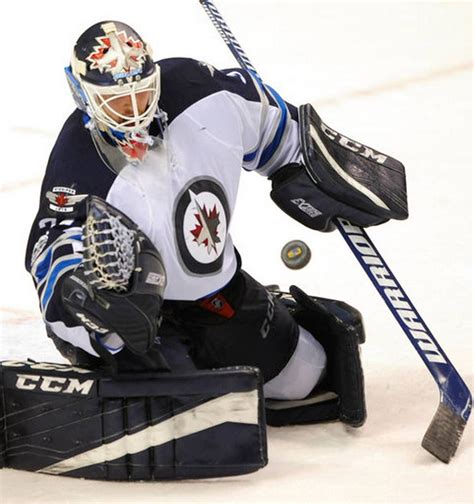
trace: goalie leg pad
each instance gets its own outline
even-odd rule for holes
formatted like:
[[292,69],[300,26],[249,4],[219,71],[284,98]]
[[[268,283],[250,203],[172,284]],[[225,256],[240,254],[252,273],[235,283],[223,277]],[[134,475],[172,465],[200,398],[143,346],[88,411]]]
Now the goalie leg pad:
[[193,372],[184,374],[158,373],[115,380],[97,371],[61,364],[13,361],[3,361],[0,366],[2,432],[0,438],[0,466],[49,474],[103,480],[167,480],[230,476],[256,471],[267,464],[266,436],[261,379],[258,369],[246,367]]
[[311,297],[293,285],[289,290],[293,298],[293,315],[298,324],[314,334],[325,349],[327,356],[327,373],[325,378],[306,399],[298,401],[266,401],[267,424],[277,426],[320,422],[334,420],[339,420],[354,427],[359,427],[365,423],[366,413],[363,375],[358,346],[365,341],[362,318],[359,312],[345,303],[328,299]]

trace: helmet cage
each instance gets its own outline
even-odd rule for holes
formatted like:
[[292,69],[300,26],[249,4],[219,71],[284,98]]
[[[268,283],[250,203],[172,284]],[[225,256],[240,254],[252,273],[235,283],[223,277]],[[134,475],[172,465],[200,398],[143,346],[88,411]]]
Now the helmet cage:
[[[159,66],[156,64],[154,73],[140,80],[135,80],[131,82],[123,82],[119,84],[111,86],[102,86],[93,84],[81,79],[80,86],[86,98],[86,103],[94,121],[100,129],[105,129],[109,128],[124,133],[137,132],[148,127],[152,121],[157,110],[160,93],[160,75]],[[116,110],[112,105],[115,99],[129,96],[132,107],[132,115],[125,115]],[[137,101],[137,95],[146,92],[150,92],[150,97],[144,111],[140,113]]]

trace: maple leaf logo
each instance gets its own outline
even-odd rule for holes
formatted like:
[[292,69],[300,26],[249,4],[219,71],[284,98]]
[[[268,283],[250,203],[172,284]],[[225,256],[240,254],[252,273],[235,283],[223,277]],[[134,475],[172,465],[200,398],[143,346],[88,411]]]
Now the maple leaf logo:
[[209,212],[205,204],[201,207],[197,201],[196,196],[190,191],[193,200],[196,206],[197,213],[194,214],[197,221],[194,229],[189,232],[194,236],[194,240],[199,246],[202,245],[207,248],[207,251],[210,255],[213,249],[216,254],[218,253],[217,244],[221,242],[221,240],[218,235],[218,227],[221,221],[215,204]]
[[124,31],[117,32],[114,24],[113,29],[108,26],[106,35],[95,39],[100,43],[95,46],[93,50],[86,59],[91,63],[91,70],[97,69],[102,73],[106,71],[115,74],[130,72],[134,70],[139,71],[146,56],[145,50],[143,44],[140,40],[135,40]]
[[69,198],[63,193],[59,193],[55,198],[55,202],[60,208],[68,204]]

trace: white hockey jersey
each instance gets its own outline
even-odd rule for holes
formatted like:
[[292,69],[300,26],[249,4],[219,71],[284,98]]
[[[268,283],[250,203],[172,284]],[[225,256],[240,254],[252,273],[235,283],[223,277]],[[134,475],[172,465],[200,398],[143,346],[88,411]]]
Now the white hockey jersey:
[[[162,255],[168,278],[165,300],[197,300],[219,290],[230,281],[238,266],[234,245],[228,231],[235,205],[242,167],[268,177],[285,164],[299,160],[300,151],[296,108],[286,103],[272,88],[264,87],[252,74],[240,69],[218,70],[207,64],[186,58],[172,58],[159,62],[162,76],[160,106],[168,115],[168,124],[163,143],[150,151],[142,163],[127,165],[117,173],[109,168],[96,149],[90,133],[84,126],[83,113],[77,110],[67,120],[52,151],[41,190],[40,207],[31,231],[26,258],[26,266],[35,281],[45,322],[56,335],[94,354],[87,329],[77,326],[61,304],[59,289],[61,277],[80,263],[82,255],[81,230],[83,219],[74,206],[88,194],[98,195],[125,213],[146,233]],[[116,351],[122,346],[109,337],[110,351]]]

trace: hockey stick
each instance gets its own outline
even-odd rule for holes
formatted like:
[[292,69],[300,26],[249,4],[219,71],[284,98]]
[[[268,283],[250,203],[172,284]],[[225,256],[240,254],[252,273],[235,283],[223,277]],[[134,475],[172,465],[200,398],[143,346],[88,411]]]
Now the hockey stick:
[[[447,464],[455,453],[471,411],[472,401],[470,391],[442,349],[395,277],[364,230],[339,217],[335,222],[336,226],[412,344],[431,373],[440,391],[440,403],[430,425],[423,438],[422,447]],[[260,77],[212,1],[208,0],[199,0],[217,30],[242,68],[251,71],[262,82]]]

